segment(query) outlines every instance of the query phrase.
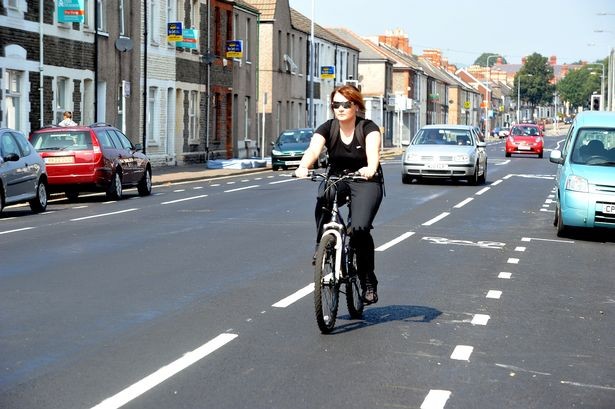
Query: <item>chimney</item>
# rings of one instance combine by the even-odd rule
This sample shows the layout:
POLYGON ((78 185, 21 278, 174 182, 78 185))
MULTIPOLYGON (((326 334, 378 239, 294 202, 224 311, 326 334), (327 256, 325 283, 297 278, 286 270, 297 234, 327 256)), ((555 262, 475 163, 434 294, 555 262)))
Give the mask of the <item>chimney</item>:
POLYGON ((409 55, 412 55, 412 48, 409 43, 409 40, 407 35, 403 30, 398 28, 392 31, 386 31, 384 35, 378 35, 378 41, 385 44, 389 46, 397 49, 409 55))
POLYGON ((555 56, 551 56, 549 59, 549 63, 552 67, 553 66, 557 65, 557 57, 555 56))

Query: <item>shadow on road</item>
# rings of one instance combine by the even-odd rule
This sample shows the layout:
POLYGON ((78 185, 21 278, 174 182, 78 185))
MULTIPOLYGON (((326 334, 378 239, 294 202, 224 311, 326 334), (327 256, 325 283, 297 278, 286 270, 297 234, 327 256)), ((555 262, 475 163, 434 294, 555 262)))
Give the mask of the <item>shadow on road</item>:
MULTIPOLYGON (((423 306, 401 305, 390 305, 379 307, 367 307, 364 311, 362 319, 342 324, 338 323, 338 325, 332 333, 341 333, 355 330, 372 325, 381 324, 394 321, 423 323, 430 322, 443 313, 435 308, 423 306)), ((342 320, 351 320, 352 318, 348 314, 337 316, 342 320)), ((341 309, 345 305, 340 305, 341 309)))

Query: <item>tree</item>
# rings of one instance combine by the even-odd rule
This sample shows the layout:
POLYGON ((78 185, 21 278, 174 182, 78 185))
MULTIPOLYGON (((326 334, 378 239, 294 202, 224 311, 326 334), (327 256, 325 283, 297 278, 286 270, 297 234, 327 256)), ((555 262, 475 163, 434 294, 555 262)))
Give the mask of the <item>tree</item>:
POLYGON ((553 99, 553 94, 555 90, 555 86, 553 85, 554 77, 553 67, 548 62, 548 58, 536 53, 527 57, 525 63, 515 76, 514 83, 514 87, 516 90, 521 80, 520 94, 521 99, 533 108, 538 105, 545 105, 550 104, 553 99))
POLYGON ((497 61, 499 56, 502 60, 502 64, 507 64, 507 62, 505 58, 500 54, 496 53, 487 53, 489 52, 481 54, 475 61, 473 65, 477 65, 481 66, 486 67, 488 62, 490 67, 494 65, 497 61))
POLYGON ((569 102, 574 107, 582 106, 588 109, 591 95, 595 92, 600 93, 601 73, 601 68, 599 73, 595 65, 585 65, 580 68, 571 71, 557 83, 557 90, 561 100, 569 102))

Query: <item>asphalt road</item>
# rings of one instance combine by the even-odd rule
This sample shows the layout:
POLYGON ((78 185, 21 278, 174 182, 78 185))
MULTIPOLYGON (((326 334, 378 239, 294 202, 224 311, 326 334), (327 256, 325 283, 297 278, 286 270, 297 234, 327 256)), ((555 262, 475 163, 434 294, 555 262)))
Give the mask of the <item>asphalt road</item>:
MULTIPOLYGON (((103 195, 82 196, 77 203, 54 200, 43 215, 31 214, 28 207, 9 207, 0 218, 0 409, 132 408, 422 408, 615 408, 615 289, 612 264, 614 235, 579 234, 567 239, 557 238, 552 222, 555 165, 534 157, 504 157, 503 142, 490 143, 486 186, 447 182, 402 185, 399 160, 385 163, 386 196, 374 226, 380 303, 367 307, 362 320, 350 320, 342 303, 336 330, 330 335, 321 335, 315 323, 310 285, 312 274, 314 183, 288 178, 289 172, 264 172, 248 176, 157 186, 152 196, 144 198, 128 191, 128 200, 106 203, 103 195)), ((547 148, 552 148, 562 137, 548 137, 547 148)))

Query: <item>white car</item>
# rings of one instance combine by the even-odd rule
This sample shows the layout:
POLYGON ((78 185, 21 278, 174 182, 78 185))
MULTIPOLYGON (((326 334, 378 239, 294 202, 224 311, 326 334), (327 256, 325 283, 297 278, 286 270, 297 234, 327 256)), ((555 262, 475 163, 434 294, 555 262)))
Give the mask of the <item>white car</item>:
POLYGON ((498 133, 499 138, 505 138, 509 136, 510 132, 510 128, 508 127, 501 127, 498 133))
POLYGON ((473 185, 483 184, 486 180, 487 170, 487 156, 485 142, 481 142, 473 127, 462 125, 444 125, 428 125, 420 129, 407 147, 402 159, 402 182, 408 185, 414 178, 419 182, 426 178, 464 179, 473 185))

